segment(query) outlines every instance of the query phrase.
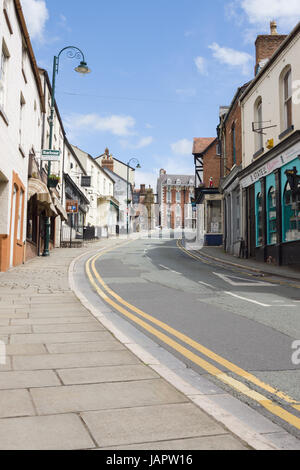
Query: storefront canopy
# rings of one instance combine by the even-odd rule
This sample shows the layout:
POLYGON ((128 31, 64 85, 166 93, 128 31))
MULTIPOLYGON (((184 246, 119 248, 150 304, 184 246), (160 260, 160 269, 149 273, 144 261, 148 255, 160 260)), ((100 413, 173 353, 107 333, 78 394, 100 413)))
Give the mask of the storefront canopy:
POLYGON ((68 221, 68 215, 66 211, 55 194, 52 193, 53 202, 56 209, 61 218, 61 220, 66 221, 68 221))
POLYGON ((53 203, 51 196, 47 187, 45 183, 38 179, 30 178, 28 186, 28 202, 33 196, 37 197, 38 206, 41 211, 45 211, 48 217, 54 217, 58 216, 58 214, 53 203))

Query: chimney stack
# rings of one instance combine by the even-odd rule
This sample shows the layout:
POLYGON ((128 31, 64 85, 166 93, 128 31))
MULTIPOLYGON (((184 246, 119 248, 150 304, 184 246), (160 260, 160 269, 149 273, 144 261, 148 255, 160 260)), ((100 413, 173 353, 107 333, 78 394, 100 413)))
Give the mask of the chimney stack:
POLYGON ((286 39, 287 36, 278 34, 277 29, 277 25, 276 21, 270 21, 270 35, 259 35, 256 40, 255 44, 256 48, 256 60, 255 75, 265 66, 268 61, 280 46, 282 42, 286 39))
POLYGON ((109 154, 109 150, 107 147, 105 150, 104 156, 101 162, 102 169, 103 168, 105 168, 113 172, 114 170, 114 162, 113 157, 109 154))

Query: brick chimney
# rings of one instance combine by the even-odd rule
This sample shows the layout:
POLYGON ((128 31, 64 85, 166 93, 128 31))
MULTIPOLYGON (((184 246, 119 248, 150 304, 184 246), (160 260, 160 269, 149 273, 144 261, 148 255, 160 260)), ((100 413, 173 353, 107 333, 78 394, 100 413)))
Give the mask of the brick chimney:
POLYGON ((286 35, 279 35, 277 31, 277 24, 275 20, 270 23, 270 35, 259 35, 256 40, 255 44, 256 48, 256 59, 255 76, 272 56, 286 38, 286 35))
POLYGON ((101 166, 111 171, 114 171, 114 162, 113 157, 109 154, 109 150, 107 147, 105 150, 104 157, 101 162, 101 166))

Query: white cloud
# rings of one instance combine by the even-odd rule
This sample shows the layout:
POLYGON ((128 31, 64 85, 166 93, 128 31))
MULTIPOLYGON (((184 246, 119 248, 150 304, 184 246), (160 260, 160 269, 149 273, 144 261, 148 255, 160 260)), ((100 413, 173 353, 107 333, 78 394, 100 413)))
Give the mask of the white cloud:
POLYGON ((134 149, 139 149, 147 147, 152 144, 154 140, 153 137, 149 136, 150 137, 145 137, 140 139, 136 144, 132 144, 130 143, 126 140, 124 140, 120 142, 123 148, 134 149))
POLYGON ((66 118, 67 127, 73 131, 78 130, 85 130, 107 132, 114 134, 112 135, 123 136, 134 135, 133 130, 135 126, 135 120, 130 116, 113 115, 104 117, 100 116, 96 114, 89 114, 85 115, 73 114, 66 118))
POLYGON ((243 74, 246 75, 250 72, 250 67, 253 60, 252 56, 246 52, 242 52, 229 48, 220 46, 216 43, 214 43, 208 47, 213 51, 213 55, 220 63, 228 65, 232 67, 237 67, 241 68, 243 74))
POLYGON ((226 16, 230 19, 234 19, 240 27, 245 22, 250 23, 254 28, 256 33, 269 33, 269 22, 277 19, 279 30, 287 29, 287 31, 294 27, 299 20, 300 12, 300 4, 299 0, 233 0, 225 5, 226 16))
POLYGON ((256 24, 265 25, 267 22, 267 28, 270 21, 274 19, 286 26, 295 26, 299 20, 300 14, 300 4, 299 0, 241 0, 241 7, 246 14, 249 22, 252 24, 256 24))
POLYGON ((26 22, 30 35, 32 39, 36 39, 40 41, 44 41, 44 32, 46 23, 49 18, 49 13, 46 4, 45 0, 22 0, 22 5, 26 22))
MULTIPOLYGON (((194 159, 192 155, 191 156, 190 160, 183 159, 169 158, 163 160, 162 166, 167 172, 167 174, 177 175, 194 175, 195 171, 194 163, 194 159)), ((159 174, 159 170, 158 169, 157 174, 159 174)))
POLYGON ((192 153, 193 143, 187 139, 183 139, 171 144, 171 148, 174 153, 174 154, 186 156, 187 155, 191 155, 192 153))
POLYGON ((206 62, 204 58, 200 56, 198 56, 194 61, 199 73, 203 75, 206 75, 207 73, 206 66, 206 62))

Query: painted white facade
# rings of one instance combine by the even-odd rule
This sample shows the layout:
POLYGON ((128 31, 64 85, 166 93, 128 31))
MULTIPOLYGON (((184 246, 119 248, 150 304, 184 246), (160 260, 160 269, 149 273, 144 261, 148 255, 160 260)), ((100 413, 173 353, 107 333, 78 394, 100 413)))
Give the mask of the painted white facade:
POLYGON ((300 128, 300 64, 299 60, 300 48, 300 31, 287 47, 286 46, 272 65, 268 68, 267 73, 264 73, 264 68, 261 72, 261 77, 250 92, 245 97, 241 99, 242 107, 243 133, 243 165, 244 169, 254 161, 254 156, 261 146, 261 142, 264 149, 256 158, 262 157, 264 153, 268 152, 267 143, 270 139, 274 139, 274 147, 290 135, 290 133, 280 139, 279 136, 288 128, 285 121, 284 104, 284 85, 283 80, 287 71, 291 68, 291 84, 295 87, 292 91, 294 95, 292 102, 292 119, 295 130, 300 128), (275 126, 265 130, 260 143, 258 135, 252 131, 252 123, 257 121, 258 118, 257 109, 260 99, 262 103, 262 121, 267 121, 262 125, 267 126, 275 126))
MULTIPOLYGON (((41 149, 41 142, 43 113, 37 80, 33 70, 24 36, 16 12, 14 0, 0 0, 0 50, 1 54, 0 91, 0 209, 1 216, 0 221, 0 235, 10 237, 11 251, 13 251, 13 238, 17 230, 18 250, 25 246, 26 235, 27 183, 29 155, 34 154, 38 156, 41 149), (13 196, 14 187, 13 178, 14 172, 25 189, 25 194, 21 194, 23 209, 19 208, 19 213, 15 213, 18 209, 13 196), (3 12, 6 8, 7 18, 3 12)), ((11 252, 9 265, 13 265, 14 254, 11 252)))
POLYGON ((107 217, 103 215, 102 205, 103 198, 109 197, 113 199, 114 193, 114 181, 110 178, 93 158, 87 153, 75 146, 72 147, 84 169, 87 175, 91 177, 91 187, 88 191, 88 197, 90 201, 90 205, 85 224, 97 227, 102 227, 108 225, 107 217))

